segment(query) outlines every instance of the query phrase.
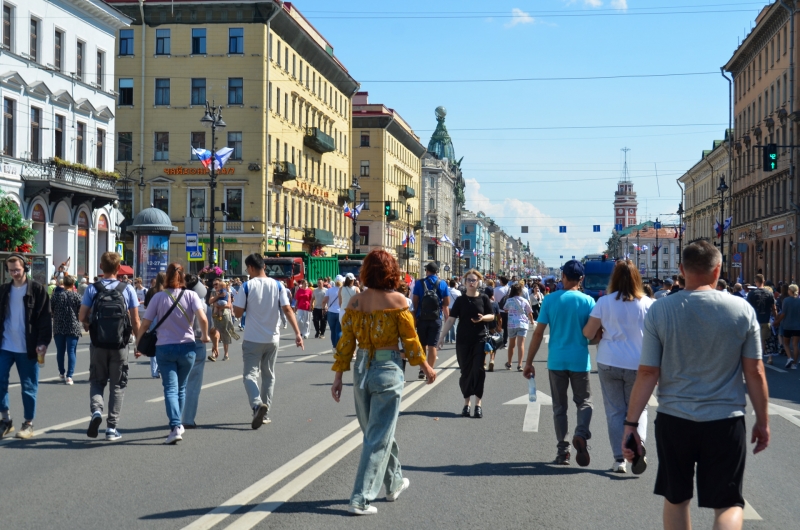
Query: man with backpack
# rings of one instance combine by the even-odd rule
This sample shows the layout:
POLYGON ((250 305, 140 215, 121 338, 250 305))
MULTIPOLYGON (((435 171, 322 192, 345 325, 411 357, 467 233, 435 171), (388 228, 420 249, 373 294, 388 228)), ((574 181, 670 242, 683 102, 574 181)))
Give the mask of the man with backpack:
POLYGON ((510 287, 508 278, 504 276, 500 276, 498 279, 501 285, 501 286, 495 288, 495 300, 497 300, 501 313, 503 328, 503 340, 502 347, 506 349, 508 340, 508 329, 507 325, 508 319, 508 313, 504 310, 505 304, 509 296, 510 287))
MULTIPOLYGON (((415 319, 418 335, 422 346, 426 348, 426 355, 429 366, 433 369, 437 356, 436 346, 438 342, 443 320, 449 318, 450 293, 446 282, 437 278, 438 267, 435 262, 430 262, 425 266, 426 278, 420 281, 415 282, 413 293, 412 303, 415 313, 415 319)), ((425 379, 424 373, 420 370, 418 379, 425 379)))
POLYGON ((118 422, 128 378, 127 350, 129 341, 132 335, 138 335, 139 323, 137 294, 133 286, 118 280, 116 276, 120 266, 121 256, 114 252, 104 252, 100 261, 100 267, 103 272, 103 279, 87 287, 80 308, 79 319, 84 325, 84 329, 90 332, 90 407, 92 415, 86 435, 92 438, 97 438, 104 405, 103 393, 110 378, 112 386, 109 397, 106 440, 116 441, 122 438, 116 428, 118 422))
MULTIPOLYGON (((760 335, 762 352, 767 352, 766 341, 771 337, 770 318, 777 318, 777 312, 775 300, 772 294, 764 289, 764 276, 758 273, 755 277, 756 289, 751 289, 746 298, 747 302, 754 308, 760 329, 760 335)), ((792 361, 790 357, 785 368, 790 368, 792 361)))

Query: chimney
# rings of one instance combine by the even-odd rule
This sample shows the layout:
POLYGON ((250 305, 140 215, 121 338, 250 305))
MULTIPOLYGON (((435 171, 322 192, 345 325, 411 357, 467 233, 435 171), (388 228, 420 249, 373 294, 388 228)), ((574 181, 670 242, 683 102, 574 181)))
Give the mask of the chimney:
POLYGON ((362 92, 357 92, 353 97, 352 105, 368 105, 368 92, 364 91, 362 92))

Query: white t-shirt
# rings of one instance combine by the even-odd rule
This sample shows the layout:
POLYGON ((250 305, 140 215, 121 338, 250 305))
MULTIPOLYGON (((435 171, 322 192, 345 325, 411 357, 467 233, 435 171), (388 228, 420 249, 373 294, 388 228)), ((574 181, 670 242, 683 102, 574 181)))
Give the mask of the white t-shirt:
POLYGON ((290 305, 287 288, 280 286, 277 281, 264 277, 255 277, 247 281, 242 288, 243 292, 234 300, 233 306, 247 310, 247 325, 244 332, 244 340, 257 343, 278 343, 280 339, 279 325, 282 308, 290 305))
POLYGON ((494 296, 495 300, 499 303, 502 299, 504 297, 509 293, 510 288, 510 284, 505 286, 495 287, 494 292, 494 296))
POLYGON ((334 286, 330 287, 327 291, 326 295, 328 298, 328 306, 327 311, 330 313, 340 313, 340 307, 338 298, 339 290, 341 288, 334 286))
POLYGON ((609 366, 633 370, 638 370, 642 347, 643 330, 645 317, 650 307, 656 301, 644 295, 641 299, 627 302, 616 299, 616 291, 599 298, 589 316, 599 318, 604 329, 603 337, 598 346, 597 362, 609 366))
POLYGON ((27 292, 28 286, 28 281, 22 287, 15 287, 12 282, 9 295, 8 306, 6 310, 3 335, 0 348, 7 351, 17 353, 27 353, 27 346, 25 328, 25 312, 24 297, 27 292))
POLYGON ((458 289, 451 287, 449 289, 450 296, 448 297, 450 298, 449 309, 452 310, 454 304, 456 299, 462 295, 462 294, 458 289))

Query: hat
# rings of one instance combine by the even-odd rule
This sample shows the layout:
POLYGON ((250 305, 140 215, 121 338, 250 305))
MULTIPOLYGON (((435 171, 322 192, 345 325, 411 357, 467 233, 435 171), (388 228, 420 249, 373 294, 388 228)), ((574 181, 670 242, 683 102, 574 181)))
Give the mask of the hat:
POLYGON ((87 279, 84 277, 83 276, 80 280, 80 283, 87 283, 87 279))
POLYGON ((355 275, 354 277, 353 273, 348 272, 345 276, 345 278, 353 280, 355 280, 355 275))
POLYGON ((494 295, 494 289, 491 287, 487 287, 484 289, 484 293, 485 293, 487 297, 492 298, 494 295))
POLYGON ((344 277, 340 275, 336 275, 336 276, 333 281, 336 282, 340 282, 340 283, 344 281, 344 277))
POLYGON ((425 266, 425 270, 429 272, 434 274, 438 272, 439 269, 437 264, 434 262, 430 262, 425 266))
POLYGON ((561 269, 568 280, 576 281, 584 276, 584 268, 582 263, 576 260, 570 260, 563 265, 561 269))
POLYGON ((664 280, 664 283, 667 285, 673 285, 674 283, 672 279, 670 278, 668 278, 664 280))

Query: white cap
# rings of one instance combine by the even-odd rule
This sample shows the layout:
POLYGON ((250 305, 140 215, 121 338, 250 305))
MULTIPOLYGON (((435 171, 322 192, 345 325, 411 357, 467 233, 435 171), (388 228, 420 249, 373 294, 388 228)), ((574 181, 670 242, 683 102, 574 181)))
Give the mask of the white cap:
POLYGON ((354 277, 353 273, 348 273, 344 276, 349 279, 355 280, 355 275, 354 277))
POLYGON ((80 280, 80 283, 87 283, 87 279, 84 277, 83 276, 80 280))
POLYGON ((344 277, 340 275, 338 275, 334 278, 334 282, 342 282, 344 281, 344 277))

